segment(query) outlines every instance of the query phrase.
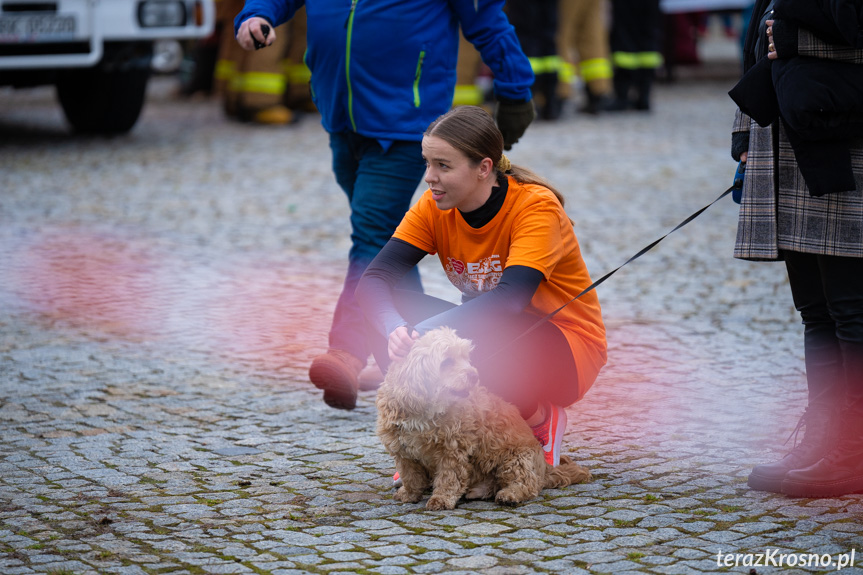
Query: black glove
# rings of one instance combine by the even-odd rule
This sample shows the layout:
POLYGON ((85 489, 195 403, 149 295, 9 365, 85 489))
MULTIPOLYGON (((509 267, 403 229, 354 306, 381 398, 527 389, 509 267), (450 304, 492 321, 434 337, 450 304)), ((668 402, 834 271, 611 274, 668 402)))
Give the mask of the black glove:
POLYGON ((503 136, 504 142, 504 149, 509 151, 524 133, 529 124, 535 119, 536 115, 533 100, 523 101, 508 100, 499 97, 495 112, 495 118, 497 125, 503 136))
POLYGON ((731 155, 734 160, 739 162, 743 153, 748 151, 749 147, 749 131, 733 132, 732 134, 731 155))

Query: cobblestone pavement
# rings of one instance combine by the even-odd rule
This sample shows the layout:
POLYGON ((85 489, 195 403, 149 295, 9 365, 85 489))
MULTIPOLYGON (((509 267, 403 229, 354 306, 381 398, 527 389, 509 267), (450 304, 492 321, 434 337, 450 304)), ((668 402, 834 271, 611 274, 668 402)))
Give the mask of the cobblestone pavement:
MULTIPOLYGON (((599 288, 610 344, 609 363, 586 398, 570 408, 565 450, 594 473, 593 482, 555 491, 511 509, 484 502, 462 503, 454 512, 435 512, 391 500, 392 463, 375 436, 374 392, 363 392, 354 412, 327 409, 306 376, 309 359, 325 348, 327 327, 347 259, 347 205, 330 172, 328 143, 315 115, 286 128, 258 128, 226 122, 216 101, 177 101, 170 78, 154 83, 142 120, 130 135, 108 139, 70 136, 50 89, 0 92, 0 574, 107 574, 482 573, 493 574, 564 573, 750 573, 749 556, 717 562, 728 553, 803 553, 863 559, 863 496, 803 501, 746 489, 750 466, 780 456, 805 404, 801 331, 781 265, 745 263, 731 258, 737 209, 727 198, 599 288)), ((597 278, 718 195, 731 181, 729 82, 704 80, 657 86, 652 114, 593 118, 569 114, 557 123, 535 123, 510 156, 547 176, 565 192, 589 268, 597 278)), ((423 262, 427 291, 455 299, 435 261, 423 262)), ((833 572, 836 568, 807 566, 757 566, 757 574, 833 572)))

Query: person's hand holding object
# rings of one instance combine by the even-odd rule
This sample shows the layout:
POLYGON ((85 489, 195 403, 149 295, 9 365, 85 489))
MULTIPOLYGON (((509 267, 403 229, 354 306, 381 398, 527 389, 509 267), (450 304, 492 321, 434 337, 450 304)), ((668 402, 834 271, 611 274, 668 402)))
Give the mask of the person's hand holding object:
POLYGON ((238 30, 236 38, 242 48, 249 51, 254 50, 271 45, 276 39, 274 28, 267 20, 259 17, 252 17, 242 23, 238 30))

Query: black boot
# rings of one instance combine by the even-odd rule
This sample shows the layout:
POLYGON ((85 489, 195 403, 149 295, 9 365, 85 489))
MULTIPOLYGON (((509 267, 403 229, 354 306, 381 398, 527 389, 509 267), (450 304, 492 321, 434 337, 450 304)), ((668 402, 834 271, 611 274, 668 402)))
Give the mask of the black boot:
POLYGON ((635 86, 636 98, 633 104, 633 109, 641 111, 650 111, 650 98, 651 90, 655 73, 653 69, 638 69, 635 74, 635 86))
POLYGON ((538 117, 544 120, 555 120, 560 117, 562 108, 562 103, 558 94, 558 75, 555 71, 554 73, 541 73, 536 75, 533 89, 535 93, 542 96, 536 101, 542 103, 538 107, 538 117))
POLYGON ((634 79, 634 74, 633 70, 619 68, 615 68, 614 71, 613 83, 615 95, 613 102, 607 107, 607 111, 623 111, 629 109, 633 103, 630 100, 630 93, 634 79))
POLYGON ((589 86, 585 83, 584 90, 586 98, 583 106, 578 109, 579 112, 585 114, 596 115, 603 111, 608 111, 612 106, 614 102, 610 96, 605 94, 598 94, 591 90, 589 86))
POLYGON ((847 411, 843 415, 839 443, 821 459, 808 467, 789 471, 782 483, 782 493, 794 497, 834 497, 851 493, 863 493, 863 414, 847 411))
POLYGON ((817 462, 827 454, 829 450, 835 443, 837 412, 833 406, 811 405, 806 410, 798 423, 794 433, 799 430, 801 426, 805 426, 804 439, 799 443, 781 460, 773 463, 759 465, 753 468, 748 478, 748 485, 752 490, 767 491, 777 493, 782 492, 783 482, 791 470, 800 469, 807 467, 817 462))

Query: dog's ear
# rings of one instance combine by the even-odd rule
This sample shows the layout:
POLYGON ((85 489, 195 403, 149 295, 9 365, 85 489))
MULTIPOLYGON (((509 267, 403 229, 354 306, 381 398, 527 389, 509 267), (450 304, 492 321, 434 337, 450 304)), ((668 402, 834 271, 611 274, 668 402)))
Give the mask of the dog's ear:
POLYGON ((390 370, 393 374, 394 387, 398 387, 402 391, 409 392, 415 398, 421 397, 428 400, 438 396, 441 386, 445 385, 443 374, 469 363, 469 356, 472 346, 471 341, 458 337, 454 329, 442 327, 428 332, 416 341, 404 361, 391 364, 390 370))
POLYGON ((422 387, 422 392, 428 397, 434 396, 437 391, 440 384, 441 370, 442 363, 446 356, 445 351, 433 338, 414 345, 415 356, 411 373, 412 378, 415 383, 422 387))
POLYGON ((434 383, 439 374, 439 365, 430 360, 430 351, 429 346, 417 341, 405 359, 390 364, 384 383, 378 393, 379 400, 386 401, 390 409, 395 409, 404 415, 423 413, 427 410, 431 398, 428 390, 435 389, 434 383))

